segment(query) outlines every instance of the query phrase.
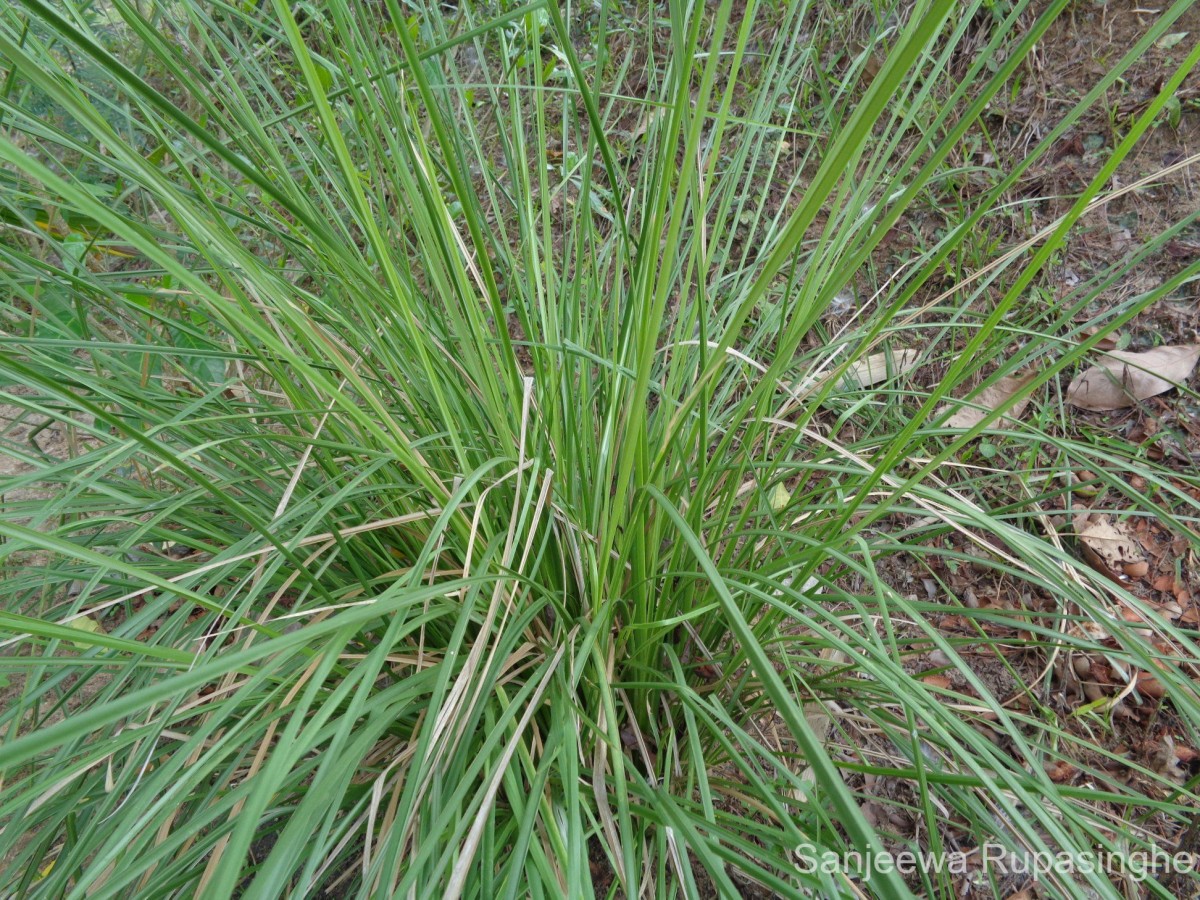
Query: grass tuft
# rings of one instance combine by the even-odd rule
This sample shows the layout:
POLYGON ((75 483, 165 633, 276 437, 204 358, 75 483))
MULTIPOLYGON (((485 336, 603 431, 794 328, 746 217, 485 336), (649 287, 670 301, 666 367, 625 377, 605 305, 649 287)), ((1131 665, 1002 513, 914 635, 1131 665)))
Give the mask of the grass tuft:
MULTIPOLYGON (((1010 239, 995 236, 1031 203, 1012 193, 1190 7, 1177 1, 1011 166, 963 160, 1069 3, 926 1, 844 17, 820 4, 519 5, 237 3, 18 0, 0 11, 0 371, 7 410, 2 538, 0 813, 3 889, 14 896, 740 896, 959 896, 967 876, 978 892, 1009 897, 1023 884, 995 873, 852 871, 819 863, 851 853, 1000 851, 1011 856, 1148 851, 1194 819, 1195 781, 1131 758, 1114 738, 1118 702, 1154 703, 1180 743, 1197 740, 1196 632, 1082 562, 1068 520, 1083 508, 1155 520, 1195 553, 1195 478, 1129 444, 1080 433, 1060 388, 1104 339, 1200 275, 1196 260, 1148 291, 1106 305, 1110 289, 1196 224, 1183 214, 1051 303, 1032 303, 1073 235, 1121 194, 1112 177, 1159 123, 1200 57, 1200 46, 1179 57, 1095 173, 1051 220, 1010 239), (1126 675, 1125 683, 1089 706, 1067 710, 1057 699, 1081 659, 1126 675), (981 393, 1008 376, 1035 413, 1006 419, 981 393), (937 206, 947 226, 887 264, 889 247, 937 206), (962 571, 1020 601, 973 604, 954 578, 962 571), (947 424, 964 402, 987 413, 968 429, 947 424), (848 30, 854 52, 831 64, 831 42, 848 30)), ((1042 875, 1056 897, 1122 896, 1120 873, 1096 868, 1042 875)))

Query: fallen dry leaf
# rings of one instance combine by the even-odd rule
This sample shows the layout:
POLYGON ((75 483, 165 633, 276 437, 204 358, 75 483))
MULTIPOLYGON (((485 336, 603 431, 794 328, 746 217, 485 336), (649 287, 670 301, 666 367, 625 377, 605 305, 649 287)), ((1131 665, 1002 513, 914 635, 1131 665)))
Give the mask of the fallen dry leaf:
MULTIPOLYGON (((1118 349, 1122 336, 1120 332, 1114 332, 1110 331, 1095 344, 1094 349, 1102 351, 1109 351, 1118 349)), ((1092 337, 1098 334, 1102 330, 1102 326, 1096 326, 1083 329, 1082 335, 1086 337, 1092 337)))
MULTIPOLYGON (((969 404, 965 401, 952 401, 962 407, 946 420, 946 426, 952 428, 970 428, 982 421, 990 412, 999 410, 1008 412, 994 424, 999 428, 1010 427, 1021 415, 1029 404, 1029 398, 1024 399, 1007 409, 1015 395, 1037 377, 1036 371, 1017 376, 1005 376, 979 393, 977 397, 969 398, 969 404)), ((942 412, 950 409, 952 405, 942 406, 942 412)))
MULTIPOLYGON (((882 382, 891 377, 902 375, 917 367, 920 357, 920 351, 913 349, 902 349, 889 352, 876 353, 855 361, 846 370, 838 381, 851 387, 869 387, 882 382)), ((820 390, 833 376, 829 374, 821 376, 810 376, 791 386, 792 400, 802 399, 820 390)))
POLYGON ((865 801, 860 805, 860 809, 867 823, 873 828, 878 828, 886 822, 886 815, 881 804, 873 801, 865 801))
POLYGON ((1089 564, 1112 580, 1121 583, 1128 583, 1131 578, 1140 577, 1149 570, 1138 542, 1126 523, 1114 520, 1105 515, 1093 513, 1083 513, 1075 517, 1074 526, 1085 557, 1089 564))
POLYGON ((1144 695, 1154 699, 1162 699, 1166 694, 1166 688, 1159 680, 1149 673, 1144 671, 1139 671, 1136 676, 1137 690, 1144 695))
POLYGON ((1099 363, 1072 380, 1067 390, 1066 398, 1071 405, 1090 410, 1112 410, 1127 407, 1138 401, 1163 393, 1189 377, 1200 358, 1200 344, 1163 346, 1141 353, 1114 350, 1103 355, 1099 363))
POLYGON ((1161 575, 1154 579, 1152 586, 1156 591, 1174 593, 1176 588, 1176 580, 1174 575, 1161 575))
POLYGON ((854 385, 861 387, 868 387, 884 381, 891 377, 904 374, 916 367, 920 354, 916 349, 903 349, 898 351, 873 354, 855 362, 847 369, 844 378, 854 385))
POLYGON ((1078 771, 1075 766, 1068 762, 1062 759, 1044 763, 1044 767, 1046 772, 1054 783, 1067 783, 1075 774, 1078 771))
POLYGON ((1186 782, 1188 774, 1181 764, 1186 764, 1185 754, 1181 754, 1177 748, 1173 739, 1170 735, 1164 735, 1162 744, 1148 747, 1153 751, 1149 760, 1151 768, 1159 774, 1167 776, 1177 783, 1182 784, 1186 782))
POLYGON ((1166 250, 1167 255, 1178 259, 1188 259, 1200 257, 1200 241, 1193 241, 1177 239, 1173 239, 1166 244, 1166 250))
POLYGON ((1188 37, 1189 32, 1184 32, 1168 33, 1157 40, 1155 46, 1162 50, 1170 50, 1179 44, 1188 37))
POLYGON ((1176 746, 1175 751, 1177 757, 1182 763, 1189 764, 1195 761, 1200 755, 1200 751, 1188 746, 1176 746))

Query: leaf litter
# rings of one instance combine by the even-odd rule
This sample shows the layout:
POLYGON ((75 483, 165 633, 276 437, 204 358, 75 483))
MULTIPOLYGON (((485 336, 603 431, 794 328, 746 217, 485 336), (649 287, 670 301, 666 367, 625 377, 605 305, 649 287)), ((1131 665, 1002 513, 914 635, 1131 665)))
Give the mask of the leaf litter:
POLYGON ((1069 403, 1080 408, 1097 411, 1109 411, 1129 407, 1142 400, 1159 395, 1186 381, 1194 370, 1200 357, 1200 344, 1161 346, 1145 352, 1113 351, 1106 352, 1098 363, 1073 379, 1068 387, 1066 397, 1069 403))

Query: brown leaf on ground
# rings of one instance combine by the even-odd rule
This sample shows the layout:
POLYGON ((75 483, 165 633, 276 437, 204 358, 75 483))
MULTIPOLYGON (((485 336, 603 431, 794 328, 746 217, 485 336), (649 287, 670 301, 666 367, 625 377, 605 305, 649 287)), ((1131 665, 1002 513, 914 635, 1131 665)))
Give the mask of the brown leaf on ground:
POLYGON ((1078 770, 1074 764, 1062 759, 1051 762, 1047 762, 1044 767, 1047 774, 1055 783, 1068 783, 1075 775, 1078 770))
POLYGON ((1180 762, 1184 764, 1190 764, 1200 757, 1200 753, 1195 747, 1185 746, 1175 746, 1175 753, 1180 762))
POLYGON ((1037 377, 1037 372, 1031 372, 1016 376, 1005 376, 973 397, 966 401, 955 401, 941 408, 943 412, 955 405, 960 405, 959 410, 947 419, 946 426, 952 428, 970 428, 982 421, 989 413, 998 410, 1006 412, 1004 416, 995 422, 995 428, 1011 427, 1029 405, 1029 399, 1026 398, 1014 404, 1012 400, 1015 395, 1037 377))
POLYGON ((1187 780, 1188 774, 1180 763, 1186 763, 1186 748, 1177 748, 1173 739, 1170 735, 1164 735, 1161 745, 1150 747, 1151 752, 1150 765, 1154 771, 1169 778, 1179 784, 1183 784, 1187 780), (1185 753, 1181 754, 1178 749, 1184 749, 1185 753))
POLYGON ((1104 354, 1099 363, 1073 379, 1068 387, 1066 398, 1075 407, 1100 411, 1120 409, 1164 392, 1187 379, 1200 359, 1200 344, 1164 346, 1140 353, 1115 350, 1104 354))
POLYGON ((1075 517, 1074 526, 1085 558, 1091 566, 1115 582, 1126 584, 1132 578, 1142 577, 1149 571, 1142 549, 1127 523, 1096 513, 1083 513, 1075 517))
POLYGON ((1085 151, 1081 134, 1077 133, 1072 136, 1073 137, 1060 139, 1055 146, 1053 153, 1053 158, 1058 161, 1070 156, 1081 157, 1084 155, 1085 151))
POLYGON ((886 812, 880 803, 873 801, 865 801, 860 805, 860 809, 867 823, 873 828, 878 828, 887 822, 886 812))
MULTIPOLYGON (((1121 332, 1110 332, 1100 339, 1096 344, 1094 349, 1102 351, 1109 351, 1117 349, 1121 338, 1121 332)), ((1083 330, 1082 334, 1087 337, 1095 336, 1101 329, 1098 327, 1087 328, 1083 330)))
POLYGON ((1165 249, 1168 256, 1178 259, 1192 259, 1200 256, 1200 241, 1176 239, 1168 241, 1165 249))
POLYGON ((1145 696, 1155 699, 1162 699, 1166 694, 1166 689, 1160 680, 1148 672, 1142 671, 1138 671, 1136 678, 1137 690, 1145 696))

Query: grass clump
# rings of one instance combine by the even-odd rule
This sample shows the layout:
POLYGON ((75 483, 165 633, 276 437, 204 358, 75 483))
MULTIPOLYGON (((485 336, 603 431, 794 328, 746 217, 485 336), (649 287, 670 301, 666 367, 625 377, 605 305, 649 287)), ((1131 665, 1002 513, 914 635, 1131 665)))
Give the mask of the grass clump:
MULTIPOLYGON (((1080 326, 1109 283, 1192 224, 1186 217, 1046 311, 1022 300, 1197 61, 1186 57, 1065 214, 986 269, 959 269, 980 225, 1001 214, 1009 190, 1188 7, 1180 2, 1012 169, 997 173, 952 227, 887 274, 873 269, 882 241, 950 178, 950 159, 1066 5, 930 3, 877 12, 862 51, 834 74, 823 66, 819 36, 836 30, 818 5, 672 5, 628 20, 618 7, 566 11, 553 4, 410 8, 397 3, 18 3, 0 11, 3 331, 6 401, 21 410, 8 452, 23 465, 4 481, 4 669, 16 686, 0 719, 5 889, 40 895, 366 896, 843 895, 856 875, 809 864, 814 857, 998 845, 1011 854, 1149 848, 1154 834, 1113 817, 1114 810, 1178 825, 1190 817, 1195 790, 1151 769, 1102 789, 1056 782, 1051 764, 1068 759, 1101 777, 1112 746, 1063 720, 1044 681, 1018 680, 1015 705, 974 671, 980 645, 1008 661, 1006 640, 1043 663, 1098 654, 1158 679, 1182 734, 1196 734, 1193 634, 1148 611, 1134 624, 1113 613, 1139 602, 1080 563, 1047 521, 1063 473, 1137 465, 1142 487, 1111 477, 1111 497, 1190 530, 1179 483, 1165 468, 1056 431, 1052 415, 1002 431, 997 410, 969 429, 947 428, 944 403, 1031 369, 1018 397, 1052 398, 1059 377, 1112 330, 1196 276, 1196 266, 1080 326), (942 561, 984 568, 1051 602, 1010 610, 920 599, 896 588, 889 559, 939 573, 942 561), (1029 473, 952 467, 982 433, 1029 473), (829 317, 867 270, 880 277, 846 326, 829 317), (71 439, 61 455, 15 438, 46 420, 71 439), (879 808, 913 824, 905 834, 879 808)), ((867 891, 954 895, 955 874, 871 872, 867 891)), ((1117 896, 1117 876, 1099 871, 1049 875, 1059 896, 1117 896)), ((1002 893, 1012 885, 990 872, 978 889, 1002 893)))

